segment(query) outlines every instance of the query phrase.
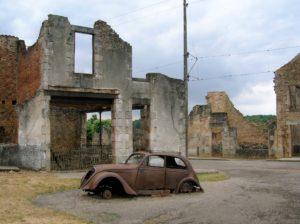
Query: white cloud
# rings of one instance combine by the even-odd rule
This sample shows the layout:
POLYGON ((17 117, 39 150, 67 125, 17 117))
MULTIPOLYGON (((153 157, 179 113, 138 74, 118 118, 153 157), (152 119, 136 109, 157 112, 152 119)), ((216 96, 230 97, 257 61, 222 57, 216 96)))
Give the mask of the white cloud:
MULTIPOLYGON (((199 1, 195 3, 191 0, 188 9, 188 28, 189 50, 191 54, 200 56, 249 51, 272 48, 300 45, 299 37, 300 33, 300 0, 242 0, 215 0, 199 1)), ((144 70, 154 66, 171 63, 182 59, 182 8, 172 8, 182 2, 171 0, 147 9, 123 16, 107 21, 120 35, 124 39, 133 46, 133 71, 144 70)), ((16 35, 25 40, 28 45, 33 44, 37 38, 42 21, 47 18, 48 13, 67 16, 72 24, 88 26, 92 27, 94 22, 99 19, 105 20, 160 1, 156 0, 134 0, 125 2, 124 0, 87 0, 83 1, 63 0, 14 0, 8 1, 0 0, 0 33, 16 35)), ((225 91, 234 99, 238 99, 238 105, 243 112, 251 114, 274 113, 275 109, 274 103, 269 103, 266 97, 263 103, 261 97, 250 96, 248 92, 262 92, 258 87, 263 83, 273 83, 271 75, 238 78, 234 77, 228 79, 224 79, 196 82, 190 83, 190 106, 201 103, 205 100, 205 96, 208 91, 225 91), (243 101, 243 97, 249 99, 243 101)), ((298 53, 300 48, 276 52, 200 60, 191 75, 206 77, 211 77, 215 75, 261 72, 267 70, 274 70, 286 63, 298 53)), ((154 70, 179 78, 182 78, 182 63, 154 70)))
POLYGON ((263 83, 258 83, 253 86, 249 86, 245 88, 245 89, 232 99, 233 103, 234 103, 236 108, 240 110, 243 114, 247 115, 262 114, 276 114, 276 97, 273 86, 273 82, 267 82, 263 83))

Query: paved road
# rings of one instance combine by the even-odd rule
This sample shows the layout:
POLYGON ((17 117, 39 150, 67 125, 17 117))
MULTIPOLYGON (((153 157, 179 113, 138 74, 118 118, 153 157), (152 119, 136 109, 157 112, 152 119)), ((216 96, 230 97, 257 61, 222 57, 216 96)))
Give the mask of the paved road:
POLYGON ((238 224, 254 224, 274 223, 296 224, 300 223, 300 162, 245 161, 213 161, 193 160, 192 163, 195 169, 216 169, 228 173, 231 177, 229 180, 211 183, 202 183, 206 193, 200 193, 176 195, 165 197, 147 197, 119 198, 106 201, 94 196, 88 196, 80 191, 76 190, 41 196, 36 201, 37 204, 73 214, 96 223, 120 223, 125 224, 146 223, 150 224, 155 223, 161 223, 184 224, 191 223, 202 224, 217 224, 221 223, 238 224))

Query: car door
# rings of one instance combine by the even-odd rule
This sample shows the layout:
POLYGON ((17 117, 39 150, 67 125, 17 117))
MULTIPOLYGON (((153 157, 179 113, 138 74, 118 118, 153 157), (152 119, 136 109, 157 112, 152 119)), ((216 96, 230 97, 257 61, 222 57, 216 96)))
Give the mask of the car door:
POLYGON ((139 168, 136 183, 136 188, 141 191, 142 190, 153 190, 164 189, 165 185, 165 156, 155 155, 151 155, 146 158, 144 162, 139 168))
POLYGON ((174 190, 182 179, 183 179, 189 175, 189 171, 186 164, 185 164, 183 160, 177 157, 170 156, 166 156, 166 189, 170 189, 174 190))

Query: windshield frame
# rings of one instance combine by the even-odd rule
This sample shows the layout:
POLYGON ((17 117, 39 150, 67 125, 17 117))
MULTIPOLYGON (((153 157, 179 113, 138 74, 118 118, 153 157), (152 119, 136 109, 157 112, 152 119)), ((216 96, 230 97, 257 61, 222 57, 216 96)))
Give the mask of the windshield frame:
POLYGON ((126 159, 125 164, 136 164, 137 165, 141 164, 144 160, 146 156, 144 153, 133 153, 126 159), (141 155, 142 157, 140 161, 138 162, 140 163, 128 163, 128 162, 131 157, 135 156, 136 155, 141 155))

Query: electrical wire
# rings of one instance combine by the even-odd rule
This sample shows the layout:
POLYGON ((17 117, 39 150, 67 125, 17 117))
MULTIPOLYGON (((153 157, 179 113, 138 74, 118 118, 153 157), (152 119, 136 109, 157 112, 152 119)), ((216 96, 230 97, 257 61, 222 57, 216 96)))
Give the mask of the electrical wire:
POLYGON ((192 75, 189 76, 192 78, 194 79, 189 81, 201 81, 208 80, 219 79, 235 77, 245 76, 262 75, 267 74, 274 73, 274 71, 263 71, 261 72, 246 73, 234 74, 226 74, 218 76, 206 77, 202 78, 192 75))
POLYGON ((106 19, 108 20, 112 20, 122 17, 132 14, 137 13, 135 12, 143 11, 145 9, 152 8, 154 6, 170 1, 171 0, 162 0, 164 1, 160 1, 146 6, 134 9, 134 10, 126 12, 122 14, 120 14, 116 16, 106 19))
POLYGON ((249 51, 236 53, 232 53, 220 54, 204 56, 198 56, 198 59, 206 59, 222 57, 226 57, 237 56, 253 54, 258 54, 267 52, 278 51, 282 50, 291 49, 300 48, 300 45, 296 45, 296 46, 283 47, 270 49, 259 50, 253 51, 249 51))

